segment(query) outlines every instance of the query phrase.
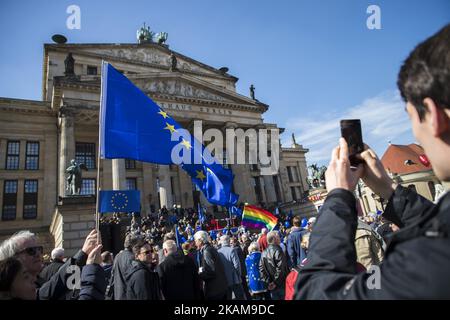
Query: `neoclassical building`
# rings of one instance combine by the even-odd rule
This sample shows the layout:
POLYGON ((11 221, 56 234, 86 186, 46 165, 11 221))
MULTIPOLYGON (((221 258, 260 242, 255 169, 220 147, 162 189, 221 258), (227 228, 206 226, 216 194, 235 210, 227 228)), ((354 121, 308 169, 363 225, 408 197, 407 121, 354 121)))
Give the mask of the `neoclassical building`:
MULTIPOLYGON (((0 206, 1 212, 0 239, 20 229, 30 229, 40 234, 48 246, 61 245, 68 249, 78 247, 88 229, 94 227, 95 200, 85 195, 94 195, 97 187, 98 112, 100 99, 100 76, 102 60, 108 61, 139 87, 186 129, 191 130, 194 120, 202 120, 203 130, 214 128, 224 131, 228 128, 277 128, 276 124, 264 122, 263 115, 270 107, 255 98, 254 91, 247 97, 236 92, 237 78, 229 74, 227 68, 214 68, 172 50, 166 44, 140 40, 137 44, 78 44, 64 43, 44 44, 44 52, 42 82, 42 101, 0 98, 0 206), (88 171, 84 171, 80 198, 67 197, 66 170, 72 158, 87 166, 88 171)), ((193 186, 190 177, 176 165, 167 166, 122 159, 100 161, 100 188, 105 189, 140 189, 142 214, 146 215, 162 206, 194 207, 196 200, 208 207, 208 203, 193 186)), ((294 141, 291 148, 280 148, 280 168, 278 173, 269 176, 260 174, 258 165, 230 165, 235 177, 233 189, 240 197, 240 202, 263 205, 270 208, 280 204, 283 210, 289 210, 306 216, 314 213, 314 206, 303 200, 308 189, 305 153, 309 151, 294 141)), ((222 209, 209 206, 208 210, 212 212, 222 209)))

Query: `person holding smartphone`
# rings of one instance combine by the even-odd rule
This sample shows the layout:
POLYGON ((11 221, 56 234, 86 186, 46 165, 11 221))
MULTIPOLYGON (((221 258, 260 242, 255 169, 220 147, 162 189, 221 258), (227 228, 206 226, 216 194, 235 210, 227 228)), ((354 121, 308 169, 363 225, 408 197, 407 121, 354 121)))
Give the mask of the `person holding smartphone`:
MULTIPOLYGON (((326 172, 327 199, 321 209, 311 236, 307 262, 299 275, 296 285, 296 299, 450 299, 450 193, 443 195, 436 205, 413 191, 396 184, 389 177, 377 155, 366 145, 361 153, 355 156, 361 162, 351 166, 349 147, 345 139, 341 138, 337 147, 333 150, 330 163, 326 172), (353 192, 360 177, 380 197, 390 200, 382 216, 401 228, 392 237, 387 247, 384 260, 379 267, 368 273, 357 273, 356 254, 354 243, 357 220, 356 200, 353 192)), ((450 23, 414 49, 401 68, 398 80, 399 89, 404 99, 414 135, 423 148, 431 163, 436 177, 442 181, 450 181, 450 23)))

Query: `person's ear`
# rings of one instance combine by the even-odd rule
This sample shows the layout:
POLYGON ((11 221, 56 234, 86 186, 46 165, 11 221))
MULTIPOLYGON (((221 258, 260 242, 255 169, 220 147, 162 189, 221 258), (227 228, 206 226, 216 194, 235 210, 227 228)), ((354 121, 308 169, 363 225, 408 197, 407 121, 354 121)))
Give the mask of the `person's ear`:
POLYGON ((431 126, 431 132, 434 137, 439 137, 444 133, 449 130, 449 119, 447 115, 443 109, 438 107, 435 103, 431 98, 426 98, 422 101, 428 110, 427 120, 431 126))

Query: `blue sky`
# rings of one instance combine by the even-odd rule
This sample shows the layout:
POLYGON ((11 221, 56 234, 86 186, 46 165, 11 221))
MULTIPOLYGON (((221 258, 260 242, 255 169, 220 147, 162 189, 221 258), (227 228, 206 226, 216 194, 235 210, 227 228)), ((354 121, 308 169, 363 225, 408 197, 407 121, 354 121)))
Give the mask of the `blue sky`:
POLYGON ((239 78, 237 89, 239 93, 247 95, 250 84, 255 84, 257 98, 271 106, 264 116, 266 122, 275 123, 286 129, 282 138, 283 144, 289 145, 291 132, 296 134, 297 142, 310 149, 307 159, 309 163, 327 164, 330 153, 339 136, 339 118, 358 117, 362 119, 364 140, 382 156, 388 142, 406 144, 414 141, 396 86, 397 74, 401 63, 416 44, 434 33, 450 21, 450 0, 387 0, 298 0, 294 1, 236 0, 107 1, 55 0, 25 1, 1 0, 0 5, 0 96, 41 100, 42 63, 43 43, 51 43, 51 34, 64 33, 71 42, 134 43, 136 31, 144 21, 156 32, 165 31, 169 33, 168 44, 174 50, 217 68, 227 66, 231 74, 239 78), (81 9, 81 30, 67 30, 66 25, 66 7, 76 3, 81 9), (381 8, 381 30, 370 30, 366 27, 367 7, 373 3, 381 8))

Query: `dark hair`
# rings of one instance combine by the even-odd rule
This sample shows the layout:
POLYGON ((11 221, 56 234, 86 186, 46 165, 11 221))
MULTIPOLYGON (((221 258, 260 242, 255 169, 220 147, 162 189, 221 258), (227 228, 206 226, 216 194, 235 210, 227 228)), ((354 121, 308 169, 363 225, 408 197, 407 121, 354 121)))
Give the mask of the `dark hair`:
POLYGON ((22 269, 22 263, 17 259, 13 257, 12 257, 1 261, 0 262, 0 291, 5 292, 10 291, 12 283, 18 274, 22 269))
POLYGON ((136 244, 143 243, 144 241, 143 237, 139 235, 131 233, 127 235, 125 239, 124 246, 127 249, 131 250, 136 244))
POLYGON ((295 216, 293 219, 292 224, 296 227, 300 227, 301 225, 301 220, 299 216, 295 216))
POLYGON ((426 108, 422 102, 427 97, 431 98, 438 107, 443 108, 450 108, 450 24, 448 24, 434 35, 418 45, 410 54, 403 64, 399 72, 397 84, 403 99, 408 102, 414 105, 418 112, 421 120, 425 116, 426 108))
MULTIPOLYGON (((141 248, 147 245, 151 246, 148 243, 144 242, 139 242, 133 246, 132 249, 133 253, 136 255, 140 254, 141 248)), ((153 251, 153 248, 150 249, 153 251)))

